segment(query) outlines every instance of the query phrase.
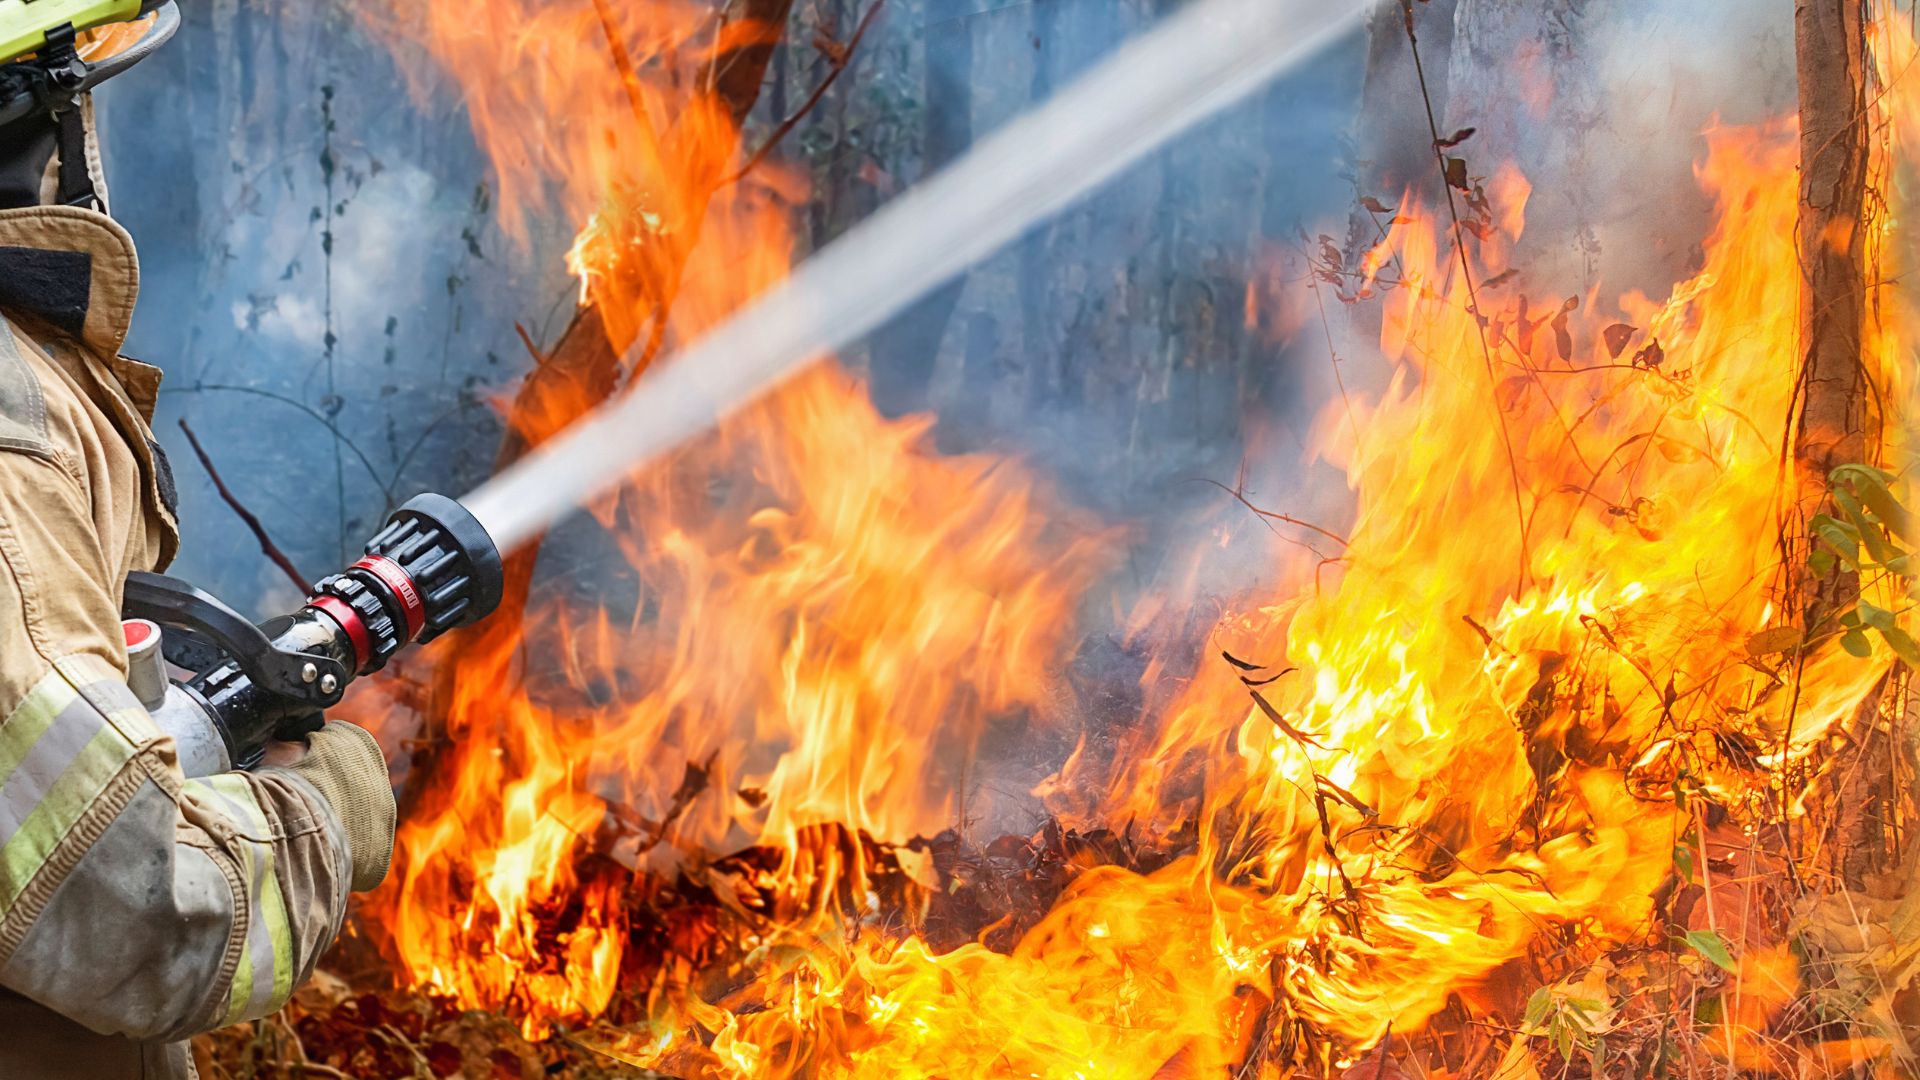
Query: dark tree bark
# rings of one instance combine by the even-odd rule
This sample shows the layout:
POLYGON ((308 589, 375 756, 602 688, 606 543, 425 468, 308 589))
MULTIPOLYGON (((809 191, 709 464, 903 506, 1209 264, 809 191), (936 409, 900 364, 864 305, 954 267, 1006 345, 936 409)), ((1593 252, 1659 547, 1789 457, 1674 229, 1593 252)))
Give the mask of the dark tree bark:
MULTIPOLYGON (((1862 0, 1800 0, 1794 13, 1801 127, 1799 254, 1802 274, 1799 406, 1793 453, 1800 467, 1803 519, 1827 503, 1826 474, 1837 465, 1868 461, 1877 455, 1879 438, 1862 345, 1867 313, 1866 217, 1870 135, 1867 111, 1867 44, 1862 0)), ((1894 829, 1897 806, 1893 743, 1879 692, 1856 711, 1839 750, 1827 764, 1831 794, 1820 802, 1827 815, 1821 861, 1841 883, 1861 890, 1873 875, 1889 870, 1897 857, 1894 829)), ((1834 634, 1834 616, 1852 605, 1861 593, 1857 575, 1837 570, 1823 577, 1807 576, 1800 586, 1809 638, 1834 634)))
POLYGON ((1819 478, 1836 465, 1867 460, 1871 403, 1861 354, 1866 312, 1865 221, 1868 145, 1865 34, 1860 0, 1801 0, 1796 9, 1796 54, 1799 79, 1802 159, 1798 240, 1802 272, 1801 407, 1796 457, 1819 478))

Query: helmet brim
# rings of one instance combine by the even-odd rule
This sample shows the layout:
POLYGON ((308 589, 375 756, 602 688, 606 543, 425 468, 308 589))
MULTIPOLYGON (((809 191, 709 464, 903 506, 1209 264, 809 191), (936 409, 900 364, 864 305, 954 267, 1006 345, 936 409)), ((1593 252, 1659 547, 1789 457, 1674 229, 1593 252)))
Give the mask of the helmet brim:
MULTIPOLYGON (((76 95, 87 92, 132 68, 172 38, 180 28, 181 17, 176 0, 155 0, 150 6, 143 4, 143 18, 151 15, 150 24, 136 41, 108 56, 88 62, 85 76, 66 92, 76 95)), ((41 102, 36 94, 24 91, 13 94, 10 99, 0 99, 0 128, 32 113, 41 102)))

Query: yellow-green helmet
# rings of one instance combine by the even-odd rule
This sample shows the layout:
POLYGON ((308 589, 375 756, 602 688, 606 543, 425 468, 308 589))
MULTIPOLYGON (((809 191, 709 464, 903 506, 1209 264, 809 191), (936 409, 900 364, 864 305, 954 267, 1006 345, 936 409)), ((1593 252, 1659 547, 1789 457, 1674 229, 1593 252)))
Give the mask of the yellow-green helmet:
POLYGON ((58 99, 82 93, 132 66, 168 39, 179 26, 179 13, 172 0, 0 0, 0 127, 39 108, 58 108, 58 99))

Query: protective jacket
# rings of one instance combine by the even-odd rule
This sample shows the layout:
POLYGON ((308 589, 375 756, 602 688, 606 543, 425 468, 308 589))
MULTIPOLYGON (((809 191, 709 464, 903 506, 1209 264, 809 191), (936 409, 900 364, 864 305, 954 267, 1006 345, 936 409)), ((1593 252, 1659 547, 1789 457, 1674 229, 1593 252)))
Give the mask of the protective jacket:
POLYGON ((182 1078, 195 1076, 184 1040, 195 1033, 270 1014, 305 980, 342 925, 352 871, 342 818, 296 769, 270 769, 184 780, 173 750, 125 684, 127 660, 119 613, 126 574, 165 566, 177 546, 171 475, 148 429, 160 379, 157 370, 119 356, 134 304, 138 267, 128 233, 104 215, 67 206, 0 210, 0 666, 0 1080, 182 1078))

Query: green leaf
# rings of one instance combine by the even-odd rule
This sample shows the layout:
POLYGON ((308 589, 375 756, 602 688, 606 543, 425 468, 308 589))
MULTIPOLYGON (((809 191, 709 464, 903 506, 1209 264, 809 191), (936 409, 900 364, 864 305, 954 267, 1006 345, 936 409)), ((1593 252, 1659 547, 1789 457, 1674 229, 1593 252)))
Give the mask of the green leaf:
POLYGON ((1718 933, 1712 930, 1692 930, 1683 935, 1686 944, 1716 965, 1729 972, 1737 972, 1737 966, 1725 941, 1718 933))
POLYGON ((1809 570, 1817 577, 1824 577, 1831 573, 1835 567, 1837 561, 1833 552, 1824 548, 1817 548, 1810 555, 1808 559, 1809 570))
POLYGON ((1684 842, 1674 846, 1672 859, 1677 872, 1682 880, 1690 884, 1694 882, 1694 853, 1692 848, 1684 842))
POLYGON ((1890 611, 1863 600, 1858 603, 1857 609, 1860 615, 1860 621, 1864 626, 1884 631, 1897 626, 1894 614, 1890 611))
POLYGON ((1896 656, 1911 666, 1920 668, 1920 644, 1905 630, 1896 626, 1881 628, 1881 634, 1896 656))
POLYGON ((1856 628, 1849 630, 1841 636, 1840 642, 1843 649, 1849 654, 1862 659, 1870 657, 1872 652, 1870 641, 1862 630, 1856 628))
POLYGON ((1542 986, 1529 997, 1523 1026, 1530 1030, 1538 1028, 1545 1019, 1553 1004, 1551 987, 1542 986))
POLYGON ((1887 542, 1878 523, 1872 520, 1856 498, 1845 489, 1835 489, 1832 493, 1835 504, 1841 509, 1874 560, 1883 563, 1895 557, 1896 553, 1887 542))
POLYGON ((1893 495, 1885 483, 1860 483, 1856 488, 1860 498, 1892 535, 1909 544, 1917 542, 1912 515, 1893 495))
POLYGON ((1836 467, 1829 472, 1829 486, 1849 485, 1858 488, 1876 485, 1884 489, 1888 488, 1896 479, 1893 474, 1869 465, 1858 463, 1848 463, 1836 467))
POLYGON ((1815 519, 1813 529, 1816 536, 1834 550, 1846 563, 1858 565, 1859 557, 1859 539, 1856 530, 1850 524, 1837 521, 1829 517, 1822 516, 1815 519))

